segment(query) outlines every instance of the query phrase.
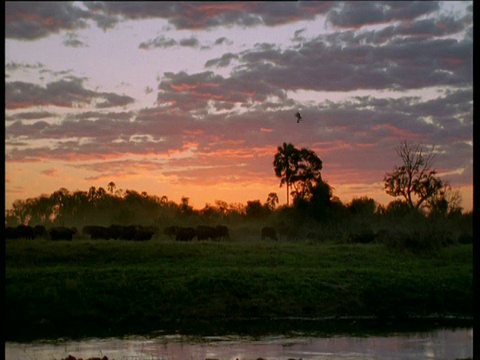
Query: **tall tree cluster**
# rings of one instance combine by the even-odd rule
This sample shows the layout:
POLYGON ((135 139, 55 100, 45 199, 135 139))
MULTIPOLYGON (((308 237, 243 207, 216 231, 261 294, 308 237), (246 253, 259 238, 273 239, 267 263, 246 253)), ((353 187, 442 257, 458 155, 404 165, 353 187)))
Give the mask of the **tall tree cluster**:
POLYGON ((283 145, 278 147, 274 159, 273 163, 275 175, 280 178, 280 186, 286 185, 287 193, 287 207, 289 204, 290 195, 295 199, 299 199, 310 200, 317 185, 322 182, 321 174, 322 166, 322 161, 313 151, 307 148, 296 149, 292 143, 283 143, 283 145))

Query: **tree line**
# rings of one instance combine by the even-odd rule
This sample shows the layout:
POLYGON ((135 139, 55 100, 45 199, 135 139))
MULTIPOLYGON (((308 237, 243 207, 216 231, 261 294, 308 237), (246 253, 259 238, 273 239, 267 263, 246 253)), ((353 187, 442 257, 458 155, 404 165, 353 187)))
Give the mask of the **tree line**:
POLYGON ((256 222, 285 228, 287 233, 303 224, 327 224, 332 227, 335 223, 354 228, 377 227, 394 227, 388 221, 399 223, 398 219, 405 219, 408 226, 419 221, 448 220, 449 223, 462 221, 468 225, 471 213, 463 214, 458 193, 451 190, 448 184, 439 178, 433 166, 434 155, 433 148, 427 153, 422 145, 410 145, 405 141, 396 150, 402 164, 394 167, 393 171, 384 174, 384 186, 386 193, 396 198, 386 206, 380 205, 373 198, 359 197, 346 204, 333 194, 333 188, 321 178, 322 160, 309 148, 298 149, 293 144, 285 143, 278 147, 272 163, 275 175, 280 179, 280 187, 286 186, 288 204, 280 207, 277 194, 273 192, 267 195, 266 201, 250 200, 244 204, 232 203, 216 200, 214 204, 206 204, 204 208, 196 211, 189 203, 189 198, 184 196, 178 204, 164 196, 157 196, 129 189, 118 189, 112 180, 106 188, 92 186, 86 191, 70 191, 64 187, 50 194, 24 200, 16 200, 6 214, 6 226, 29 225, 62 226, 109 225, 113 224, 153 226, 162 227, 189 224, 236 224, 244 222, 256 222))

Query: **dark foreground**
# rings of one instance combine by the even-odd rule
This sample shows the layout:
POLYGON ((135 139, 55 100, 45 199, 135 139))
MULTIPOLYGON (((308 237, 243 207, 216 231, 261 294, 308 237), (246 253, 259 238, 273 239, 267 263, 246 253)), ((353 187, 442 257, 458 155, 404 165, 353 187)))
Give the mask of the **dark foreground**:
POLYGON ((18 240, 6 242, 6 275, 5 279, 6 341, 29 341, 41 338, 69 338, 120 336, 128 334, 175 333, 198 335, 287 333, 295 329, 316 333, 360 333, 427 329, 442 326, 472 326, 473 320, 472 245, 449 246, 433 254, 414 255, 390 252, 381 244, 356 245, 318 244, 303 242, 202 242, 180 243, 172 241, 153 241, 138 243, 115 241, 85 241, 60 242, 18 240))

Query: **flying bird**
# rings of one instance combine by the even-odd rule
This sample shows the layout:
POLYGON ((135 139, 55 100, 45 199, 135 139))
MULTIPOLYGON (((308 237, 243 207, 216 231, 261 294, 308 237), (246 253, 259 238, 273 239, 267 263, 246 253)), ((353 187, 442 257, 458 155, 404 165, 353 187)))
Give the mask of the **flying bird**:
POLYGON ((297 123, 299 123, 302 119, 302 117, 298 111, 297 111, 295 115, 297 119, 297 123))

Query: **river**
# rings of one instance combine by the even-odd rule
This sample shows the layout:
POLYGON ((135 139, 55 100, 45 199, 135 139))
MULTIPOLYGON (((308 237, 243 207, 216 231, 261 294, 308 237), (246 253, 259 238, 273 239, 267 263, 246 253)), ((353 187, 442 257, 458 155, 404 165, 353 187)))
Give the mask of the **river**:
POLYGON ((419 360, 426 359, 451 360, 473 358, 473 327, 449 329, 445 328, 422 332, 394 333, 383 335, 348 336, 340 335, 324 337, 310 336, 300 333, 287 336, 263 336, 259 337, 239 336, 189 336, 181 335, 133 336, 121 338, 93 338, 78 340, 37 341, 30 343, 5 342, 5 359, 14 360, 32 359, 41 360, 59 360, 70 355, 86 360, 91 357, 106 357, 110 360, 203 360, 207 359, 230 360, 270 359, 281 360, 295 359, 312 360, 370 360, 374 359, 391 360, 419 360))

